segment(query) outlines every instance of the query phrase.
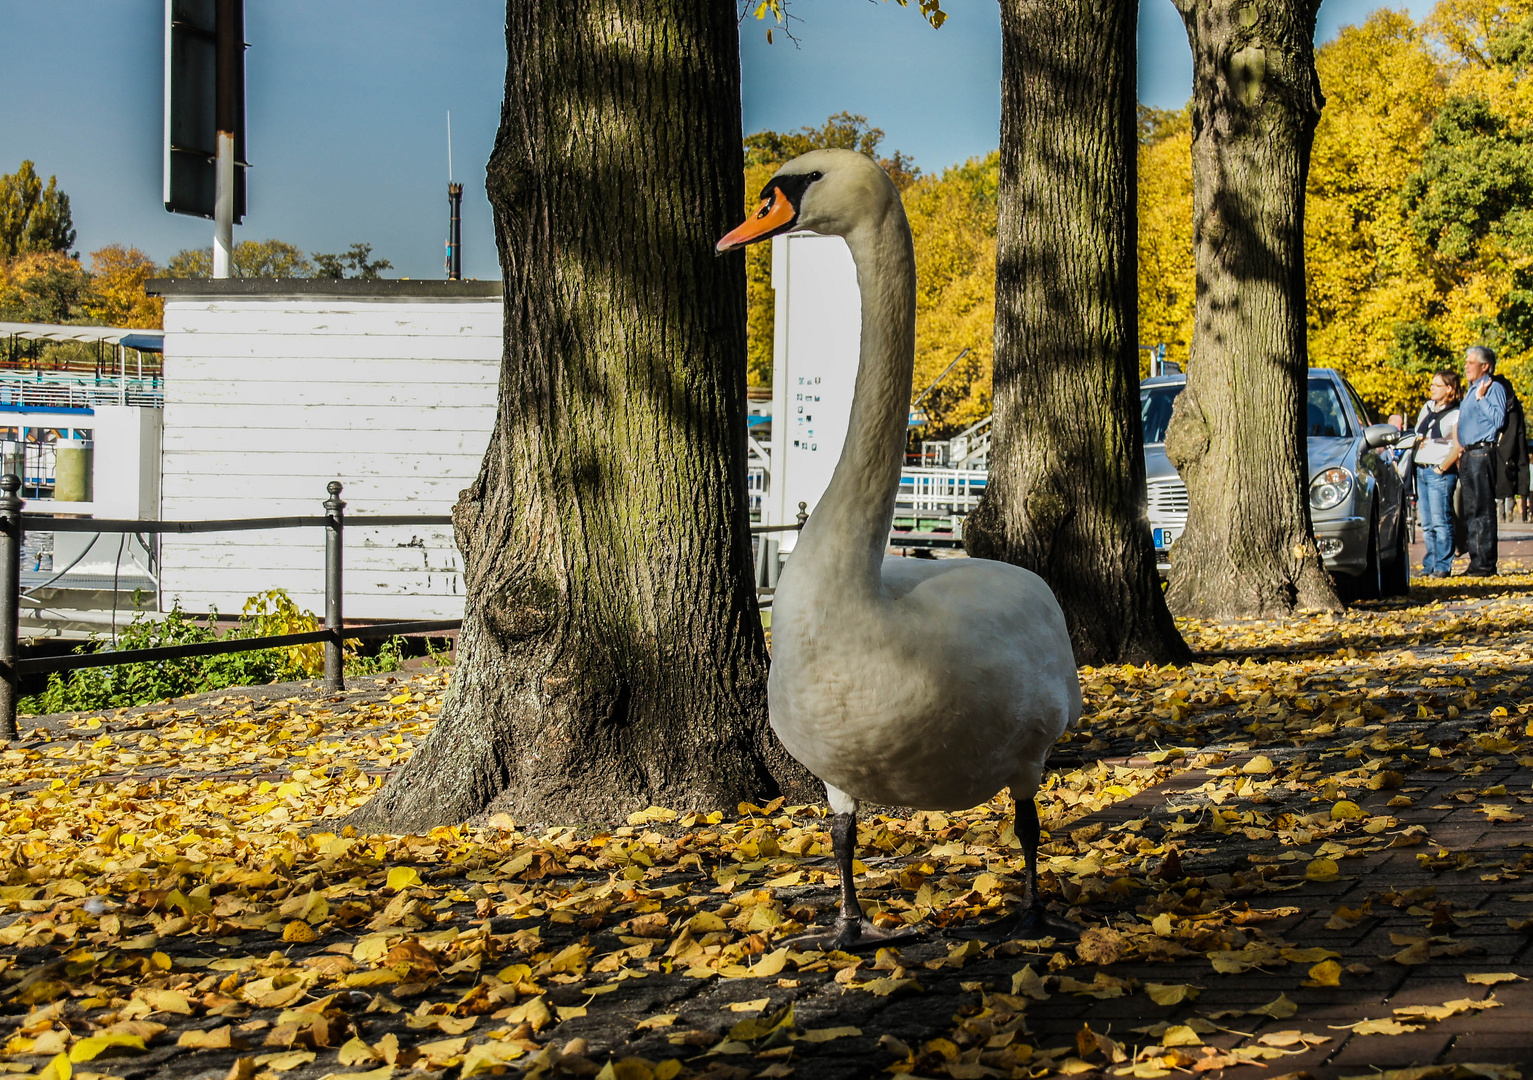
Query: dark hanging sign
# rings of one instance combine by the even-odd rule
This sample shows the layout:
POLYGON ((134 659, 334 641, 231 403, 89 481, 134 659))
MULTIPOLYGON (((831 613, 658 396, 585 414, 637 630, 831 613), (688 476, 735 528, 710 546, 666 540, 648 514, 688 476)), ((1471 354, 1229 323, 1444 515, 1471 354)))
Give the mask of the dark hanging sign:
POLYGON ((240 223, 246 211, 245 87, 243 0, 165 0, 164 203, 168 211, 213 219, 216 197, 216 148, 218 131, 233 132, 235 153, 234 223, 240 223))

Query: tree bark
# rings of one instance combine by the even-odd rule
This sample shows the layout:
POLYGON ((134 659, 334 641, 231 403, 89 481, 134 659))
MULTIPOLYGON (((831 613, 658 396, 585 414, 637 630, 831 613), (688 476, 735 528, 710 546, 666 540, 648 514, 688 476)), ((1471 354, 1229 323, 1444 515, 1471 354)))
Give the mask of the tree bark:
POLYGON ((1146 488, 1138 394, 1136 225, 1137 124, 1135 86, 1136 2, 1126 0, 1001 0, 1003 59, 994 375, 994 417, 987 493, 965 523, 966 548, 973 555, 1012 562, 1038 572, 1052 587, 1064 610, 1078 662, 1183 662, 1189 655, 1162 600, 1146 513, 1146 488))
POLYGON ((454 509, 468 595, 457 662, 439 721, 414 756, 350 822, 373 830, 418 830, 500 812, 540 822, 606 818, 652 804, 719 808, 771 794, 806 777, 770 735, 766 709, 767 656, 755 598, 746 501, 744 285, 742 260, 714 258, 713 242, 737 222, 744 197, 737 22, 733 0, 658 0, 640 12, 619 0, 518 0, 507 5, 508 70, 501 124, 486 176, 504 277, 506 332, 497 421, 480 473, 454 509))
POLYGON ((1190 509, 1186 531, 1173 549, 1168 604, 1178 614, 1210 618, 1274 616, 1302 608, 1341 608, 1314 541, 1307 496, 1306 396, 1308 367, 1303 240, 1304 197, 1311 144, 1323 101, 1312 53, 1317 0, 1177 0, 1194 56, 1193 130, 1194 240, 1197 281, 1196 321, 1186 388, 1177 399, 1167 437, 1167 454, 1187 485, 1190 509))

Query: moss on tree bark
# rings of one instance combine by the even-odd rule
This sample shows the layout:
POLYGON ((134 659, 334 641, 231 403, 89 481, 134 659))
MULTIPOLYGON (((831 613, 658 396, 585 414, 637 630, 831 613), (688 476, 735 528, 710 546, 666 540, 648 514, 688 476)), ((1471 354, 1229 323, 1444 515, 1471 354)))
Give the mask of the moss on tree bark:
POLYGON ((1002 0, 1003 68, 995 340, 994 420, 987 493, 964 527, 969 553, 1024 565, 1050 582, 1066 616, 1078 662, 1181 662, 1189 656, 1162 599, 1145 511, 1146 488, 1138 396, 1136 213, 1135 4, 1124 0, 1002 0))
POLYGON ((1173 549, 1168 604, 1179 614, 1213 618, 1270 616, 1304 608, 1341 607, 1314 543, 1307 496, 1307 341, 1303 236, 1305 186, 1312 138, 1324 102, 1314 66, 1313 39, 1317 0, 1174 0, 1184 19, 1194 59, 1193 128, 1194 226, 1197 302, 1186 389, 1177 399, 1167 436, 1167 453, 1188 487, 1190 512, 1186 530, 1173 549))
POLYGON ((755 600, 746 503, 744 284, 741 259, 714 257, 713 242, 736 223, 743 202, 737 22, 733 0, 660 0, 641 9, 617 0, 528 0, 507 5, 508 69, 501 123, 487 176, 505 285, 505 347, 496 424, 480 473, 454 509, 468 595, 457 661, 440 720, 413 757, 350 822, 374 830, 417 830, 497 812, 539 822, 608 818, 651 804, 726 808, 806 780, 769 731, 766 709, 767 655, 755 600))

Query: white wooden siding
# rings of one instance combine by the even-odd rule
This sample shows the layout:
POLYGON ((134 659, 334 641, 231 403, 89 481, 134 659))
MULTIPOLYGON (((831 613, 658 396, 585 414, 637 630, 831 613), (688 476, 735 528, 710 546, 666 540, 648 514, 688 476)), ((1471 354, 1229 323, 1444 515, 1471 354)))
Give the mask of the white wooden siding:
MULTIPOLYGON (((216 298, 168 296, 165 315, 165 413, 161 514, 166 520, 321 514, 327 481, 340 479, 348 514, 445 514, 478 472, 495 416, 501 350, 501 305, 498 300, 299 297, 216 298)), ((161 543, 161 604, 179 603, 186 611, 235 613, 256 592, 281 587, 309 610, 323 611, 323 534, 319 528, 250 533, 166 535, 161 543)), ((369 528, 359 525, 346 529, 344 614, 350 619, 452 618, 462 614, 461 561, 449 526, 369 528)))

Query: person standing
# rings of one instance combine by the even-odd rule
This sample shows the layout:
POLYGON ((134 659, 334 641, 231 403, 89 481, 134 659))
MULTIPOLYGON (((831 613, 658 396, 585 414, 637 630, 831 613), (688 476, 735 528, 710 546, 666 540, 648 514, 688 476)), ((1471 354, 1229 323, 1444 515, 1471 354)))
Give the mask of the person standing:
POLYGON ((1440 370, 1432 378, 1428 400, 1419 413, 1414 429, 1420 437, 1414 450, 1418 510, 1426 547, 1422 570, 1428 576, 1442 578, 1450 577, 1453 549, 1452 496, 1458 480, 1457 462, 1461 452, 1455 438, 1459 420, 1458 404, 1460 381, 1456 372, 1440 370))
POLYGON ((1496 493, 1500 511, 1499 520, 1509 522, 1513 520, 1516 498, 1522 498, 1525 504, 1529 491, 1529 471, 1527 449, 1527 427, 1522 403, 1511 383, 1504 375, 1497 374, 1492 377, 1503 391, 1506 401, 1506 417, 1498 438, 1497 451, 1496 493))
POLYGON ((1456 439, 1463 452, 1459 459, 1461 506, 1466 528, 1466 540, 1470 561, 1465 573, 1469 576, 1491 576, 1497 572, 1497 523, 1496 504, 1497 440, 1506 418, 1505 391, 1494 379, 1496 355, 1489 347, 1475 345, 1466 350, 1464 362, 1466 384, 1460 409, 1456 439))

